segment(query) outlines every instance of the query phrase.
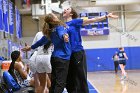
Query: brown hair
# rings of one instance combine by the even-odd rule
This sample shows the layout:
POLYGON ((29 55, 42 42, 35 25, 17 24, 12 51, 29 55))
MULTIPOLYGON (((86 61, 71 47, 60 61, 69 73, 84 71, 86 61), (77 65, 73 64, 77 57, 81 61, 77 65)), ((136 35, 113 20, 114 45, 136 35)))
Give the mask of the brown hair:
POLYGON ((77 14, 76 10, 74 10, 71 6, 71 14, 73 14, 72 17, 72 19, 74 19, 78 18, 78 14, 77 14))
POLYGON ((120 47, 119 50, 122 50, 123 48, 124 47, 120 47))
POLYGON ((43 35, 44 35, 48 38, 50 38, 51 33, 52 33, 54 28, 59 25, 63 25, 65 28, 65 24, 59 20, 58 21, 54 21, 54 17, 53 14, 50 13, 46 15, 44 21, 43 28, 42 33, 43 31, 43 35))

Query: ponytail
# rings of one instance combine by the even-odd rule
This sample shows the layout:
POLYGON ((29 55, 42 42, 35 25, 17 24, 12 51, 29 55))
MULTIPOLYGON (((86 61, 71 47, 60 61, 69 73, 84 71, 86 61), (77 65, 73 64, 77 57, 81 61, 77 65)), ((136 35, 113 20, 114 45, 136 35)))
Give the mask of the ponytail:
POLYGON ((52 42, 49 40, 47 44, 45 44, 43 49, 44 53, 46 53, 52 42))
POLYGON ((16 77, 14 73, 14 69, 15 61, 12 61, 11 63, 8 71, 17 82, 16 77))
POLYGON ((42 29, 43 35, 44 35, 48 38, 50 38, 51 30, 49 24, 45 22, 43 25, 43 31, 42 29))
POLYGON ((16 61, 19 57, 20 56, 20 52, 18 51, 14 51, 11 53, 11 57, 12 61, 9 68, 8 72, 12 75, 15 80, 17 81, 14 73, 14 66, 16 61))

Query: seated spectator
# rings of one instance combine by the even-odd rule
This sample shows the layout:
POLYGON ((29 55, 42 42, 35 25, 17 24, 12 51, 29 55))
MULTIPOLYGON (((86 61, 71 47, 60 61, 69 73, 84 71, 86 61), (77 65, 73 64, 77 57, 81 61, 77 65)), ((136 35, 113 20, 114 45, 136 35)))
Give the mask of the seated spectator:
POLYGON ((22 59, 20 55, 20 52, 18 51, 14 51, 11 53, 11 57, 12 61, 10 65, 8 72, 9 70, 9 72, 18 83, 21 87, 34 86, 34 79, 29 76, 30 72, 29 74, 29 69, 27 65, 23 64, 24 63, 20 60, 22 59))

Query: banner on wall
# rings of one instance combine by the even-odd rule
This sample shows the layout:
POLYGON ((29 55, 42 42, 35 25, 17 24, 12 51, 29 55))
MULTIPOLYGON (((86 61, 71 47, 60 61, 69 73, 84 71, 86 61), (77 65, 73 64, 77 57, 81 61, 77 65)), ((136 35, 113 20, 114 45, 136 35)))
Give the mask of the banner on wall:
POLYGON ((0 31, 3 31, 3 11, 2 4, 3 4, 2 0, 0 0, 0 31))
POLYGON ((14 16, 13 3, 11 2, 9 2, 9 32, 12 36, 14 33, 14 16))
POLYGON ((19 10, 15 7, 16 20, 16 34, 17 38, 21 38, 22 36, 21 25, 21 21, 20 14, 19 10))
POLYGON ((9 32, 9 28, 8 19, 8 0, 3 0, 3 20, 4 26, 4 30, 7 34, 9 32))
MULTIPOLYGON (((102 35, 109 35, 109 34, 108 19, 107 19, 97 22, 86 25, 81 27, 81 34, 82 36, 95 35, 97 36, 102 35)), ((80 13, 80 18, 84 20, 98 17, 105 15, 107 15, 107 12, 100 12, 96 13, 80 13)))

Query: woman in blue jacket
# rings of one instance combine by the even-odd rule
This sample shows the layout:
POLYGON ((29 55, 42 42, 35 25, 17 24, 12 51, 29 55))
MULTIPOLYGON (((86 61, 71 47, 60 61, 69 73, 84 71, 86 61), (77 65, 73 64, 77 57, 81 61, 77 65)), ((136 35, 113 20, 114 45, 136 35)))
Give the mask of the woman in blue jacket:
POLYGON ((103 20, 107 18, 118 18, 118 16, 114 15, 111 13, 110 13, 107 15, 95 18, 85 20, 81 19, 77 19, 78 17, 78 15, 76 11, 72 8, 69 8, 65 9, 63 13, 63 17, 65 18, 67 22, 66 23, 68 27, 70 40, 72 48, 72 56, 71 54, 69 69, 67 83, 67 87, 68 93, 89 93, 87 82, 87 70, 86 59, 85 52, 82 45, 82 41, 80 31, 80 27, 81 29, 82 25, 84 25, 92 23, 103 20))
POLYGON ((33 45, 30 48, 29 46, 22 49, 24 51, 26 51, 37 48, 39 46, 41 46, 45 44, 46 44, 50 39, 53 44, 54 46, 54 51, 52 52, 51 61, 52 68, 51 83, 51 87, 49 91, 49 93, 62 93, 64 89, 64 88, 66 85, 66 80, 68 72, 70 56, 71 54, 71 47, 68 36, 67 31, 65 28, 65 26, 55 15, 51 13, 52 14, 48 14, 45 18, 44 21, 43 32, 44 36, 38 41, 33 45))

